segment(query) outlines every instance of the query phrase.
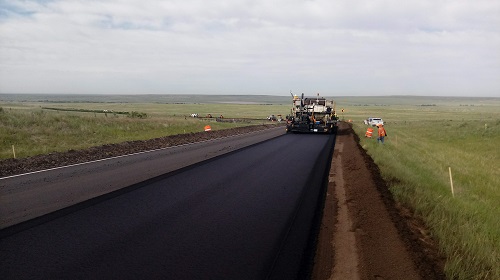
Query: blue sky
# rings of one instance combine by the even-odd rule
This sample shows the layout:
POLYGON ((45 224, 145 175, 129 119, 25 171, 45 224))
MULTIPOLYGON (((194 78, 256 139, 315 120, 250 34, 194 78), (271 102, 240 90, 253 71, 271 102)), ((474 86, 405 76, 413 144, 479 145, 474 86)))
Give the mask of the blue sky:
POLYGON ((164 1, 106 0, 22 1, 0 0, 0 93, 157 94, 253 94, 288 95, 290 91, 329 95, 415 95, 438 96, 500 96, 500 0, 432 0, 410 1, 382 0, 307 0, 246 1, 234 0, 170 0, 164 1))

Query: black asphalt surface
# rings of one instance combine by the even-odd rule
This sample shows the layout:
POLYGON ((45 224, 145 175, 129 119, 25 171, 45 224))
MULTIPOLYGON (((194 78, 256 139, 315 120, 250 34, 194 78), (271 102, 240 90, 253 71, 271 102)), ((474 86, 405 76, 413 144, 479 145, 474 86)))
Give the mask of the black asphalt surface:
POLYGON ((16 230, 15 226, 3 231, 0 241, 0 274, 2 279, 292 279, 306 275, 311 249, 311 233, 326 185, 335 135, 292 134, 286 135, 191 166, 70 207, 37 219, 16 230))
POLYGON ((200 162, 285 134, 285 130, 282 126, 259 131, 183 145, 154 150, 117 157, 31 173, 0 178, 0 229, 8 227, 75 204, 161 175, 200 162))

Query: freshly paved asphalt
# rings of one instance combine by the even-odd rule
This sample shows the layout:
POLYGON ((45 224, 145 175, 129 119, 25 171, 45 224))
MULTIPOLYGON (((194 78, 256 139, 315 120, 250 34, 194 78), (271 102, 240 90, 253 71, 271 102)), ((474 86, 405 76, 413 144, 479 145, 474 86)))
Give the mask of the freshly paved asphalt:
POLYGON ((311 230, 325 187, 335 135, 294 135, 283 136, 182 169, 76 205, 40 218, 29 227, 25 226, 17 231, 4 232, 0 240, 0 274, 3 279, 292 279, 306 275, 309 254, 311 230))
POLYGON ((27 174, 18 175, 0 178, 0 229, 2 229, 87 200, 182 168, 230 152, 285 134, 283 126, 249 133, 184 145, 155 150, 90 162, 27 174))

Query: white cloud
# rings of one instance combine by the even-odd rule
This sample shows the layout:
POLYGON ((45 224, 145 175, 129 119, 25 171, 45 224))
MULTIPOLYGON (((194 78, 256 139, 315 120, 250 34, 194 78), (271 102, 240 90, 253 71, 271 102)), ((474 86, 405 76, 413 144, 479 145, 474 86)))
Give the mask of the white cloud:
POLYGON ((288 94, 289 89, 337 95, 352 94, 488 95, 500 96, 500 42, 500 2, 492 0, 472 1, 396 1, 392 0, 350 1, 227 1, 178 0, 141 2, 129 0, 87 1, 66 0, 62 1, 4 1, 0 6, 0 92, 123 93, 203 93, 288 94))

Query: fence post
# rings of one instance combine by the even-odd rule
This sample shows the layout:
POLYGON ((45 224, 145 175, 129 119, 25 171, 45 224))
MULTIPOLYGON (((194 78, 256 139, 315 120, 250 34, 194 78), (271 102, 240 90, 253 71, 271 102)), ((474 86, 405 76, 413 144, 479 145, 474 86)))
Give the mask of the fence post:
POLYGON ((454 192, 453 183, 452 176, 451 167, 449 167, 449 171, 450 181, 452 196, 454 197, 454 192))

